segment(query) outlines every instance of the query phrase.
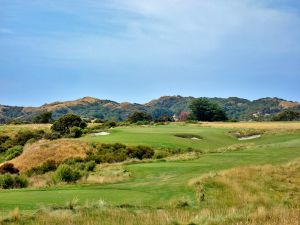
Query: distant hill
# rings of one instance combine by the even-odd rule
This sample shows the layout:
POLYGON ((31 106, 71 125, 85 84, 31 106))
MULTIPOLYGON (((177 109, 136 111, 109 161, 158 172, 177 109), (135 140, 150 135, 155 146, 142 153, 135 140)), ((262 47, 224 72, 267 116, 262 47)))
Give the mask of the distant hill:
MULTIPOLYGON (((165 96, 151 101, 145 104, 127 103, 129 102, 120 103, 109 100, 105 100, 89 97, 85 97, 74 101, 56 102, 45 104, 39 107, 30 107, 10 106, 0 105, 0 123, 5 123, 12 120, 18 119, 27 121, 31 121, 34 116, 42 112, 49 111, 53 112, 54 118, 57 118, 67 113, 74 113, 86 118, 113 119, 119 121, 125 120, 130 114, 136 111, 142 111, 150 113, 154 117, 156 118, 162 115, 178 115, 183 111, 189 111, 188 106, 195 97, 169 96, 165 96)), ((224 108, 229 118, 234 119, 245 120, 258 119, 267 120, 271 116, 288 108, 292 109, 296 111, 300 111, 300 103, 277 98, 264 98, 252 101, 236 97, 232 97, 228 98, 209 98, 210 100, 215 102, 224 108)))

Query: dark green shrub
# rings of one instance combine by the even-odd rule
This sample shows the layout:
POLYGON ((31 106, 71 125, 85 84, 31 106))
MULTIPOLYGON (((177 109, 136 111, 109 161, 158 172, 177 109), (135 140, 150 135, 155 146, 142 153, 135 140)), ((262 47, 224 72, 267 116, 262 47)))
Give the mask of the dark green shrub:
POLYGON ((6 160, 10 160, 22 154, 23 150, 23 147, 20 145, 16 145, 18 146, 15 146, 9 149, 5 152, 5 158, 6 160))
POLYGON ((15 181, 14 188, 26 188, 28 185, 28 181, 26 177, 19 175, 21 176, 15 176, 15 181))
POLYGON ((96 166, 96 162, 94 161, 90 161, 86 163, 85 166, 86 171, 91 171, 91 172, 95 170, 96 166))
POLYGON ((0 175, 0 188, 5 189, 20 188, 24 188, 28 186, 28 181, 26 177, 17 175, 5 174, 4 175, 0 175))
POLYGON ((70 166, 69 165, 61 164, 57 169, 55 173, 55 177, 60 181, 71 183, 69 182, 75 182, 81 178, 81 175, 79 171, 75 170, 70 166))
POLYGON ((47 161, 42 164, 42 165, 32 168, 28 171, 27 170, 27 175, 30 176, 33 174, 44 174, 48 172, 56 170, 58 165, 56 161, 52 160, 47 160, 47 161))
POLYGON ((43 123, 41 124, 51 123, 53 121, 52 116, 52 112, 44 112, 42 113, 41 113, 33 118, 33 122, 36 123, 43 123))
POLYGON ((74 138, 78 138, 82 136, 83 133, 81 128, 77 127, 72 127, 70 130, 70 135, 69 136, 74 138))
POLYGON ((19 172, 19 170, 13 166, 15 165, 11 163, 4 163, 4 164, 0 166, 0 174, 10 173, 11 174, 18 174, 19 172))
POLYGON ((137 147, 132 147, 128 148, 127 153, 130 158, 136 158, 141 160, 143 159, 152 158, 153 154, 154 156, 154 151, 151 147, 143 146, 135 146, 137 147))
POLYGON ((118 124, 114 121, 106 121, 103 125, 106 127, 110 128, 118 126, 116 125, 118 124))
POLYGON ((3 174, 5 175, 0 175, 0 188, 5 189, 7 189, 14 188, 14 177, 12 175, 8 174, 3 174))
POLYGON ((135 112, 129 116, 127 120, 131 123, 135 123, 143 121, 144 122, 148 121, 148 122, 152 121, 152 116, 144 112, 135 112))
POLYGON ((61 117, 55 122, 54 123, 51 128, 54 131, 58 132, 63 135, 66 134, 70 134, 70 129, 73 127, 78 127, 82 129, 86 128, 87 126, 87 124, 82 120, 80 116, 72 114, 67 114, 61 117))

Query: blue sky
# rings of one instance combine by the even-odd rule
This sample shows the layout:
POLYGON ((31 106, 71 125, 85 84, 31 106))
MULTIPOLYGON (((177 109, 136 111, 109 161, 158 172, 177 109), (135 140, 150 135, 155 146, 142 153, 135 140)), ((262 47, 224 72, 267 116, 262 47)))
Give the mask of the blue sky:
POLYGON ((86 96, 91 96, 106 99, 143 103, 163 95, 171 95, 221 97, 235 96, 253 99, 269 96, 275 96, 300 102, 300 1, 294 0, 118 0, 0 0, 0 104, 17 105, 37 105, 58 100, 71 100, 86 96))

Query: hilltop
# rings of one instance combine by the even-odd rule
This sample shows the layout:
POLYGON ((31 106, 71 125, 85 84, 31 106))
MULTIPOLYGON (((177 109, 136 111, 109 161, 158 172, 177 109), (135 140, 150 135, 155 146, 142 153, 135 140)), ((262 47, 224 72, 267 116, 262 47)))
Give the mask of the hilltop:
MULTIPOLYGON (((165 114, 172 115, 177 115, 184 111, 188 111, 189 104, 195 97, 184 97, 177 95, 179 96, 164 96, 144 104, 131 103, 127 102, 120 103, 109 100, 103 100, 91 97, 86 97, 72 101, 55 102, 37 107, 12 106, 0 105, 0 123, 5 123, 11 120, 17 119, 30 121, 34 116, 42 112, 49 111, 53 112, 54 118, 57 118, 66 113, 74 113, 86 118, 113 119, 119 121, 125 120, 130 114, 136 111, 144 111, 149 113, 155 118, 165 114)), ((290 108, 300 112, 300 103, 277 98, 263 98, 252 101, 246 99, 235 97, 231 97, 227 98, 208 98, 217 103, 224 108, 229 118, 243 120, 248 120, 258 118, 265 119, 285 109, 290 108)))

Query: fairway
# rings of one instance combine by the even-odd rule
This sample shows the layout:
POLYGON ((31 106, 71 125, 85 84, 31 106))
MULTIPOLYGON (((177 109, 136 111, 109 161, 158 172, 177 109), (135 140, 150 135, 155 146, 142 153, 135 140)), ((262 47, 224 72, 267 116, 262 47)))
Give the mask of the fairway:
POLYGON ((219 128, 203 126, 196 124, 197 125, 183 124, 170 125, 160 126, 128 127, 123 127, 113 128, 107 131, 111 134, 110 135, 104 136, 86 135, 81 139, 90 142, 113 143, 117 142, 132 145, 147 145, 156 148, 168 148, 177 149, 179 148, 184 149, 191 148, 205 152, 209 152, 218 148, 240 143, 242 143, 227 132, 235 129, 233 128, 219 128), (177 134, 187 134, 200 136, 202 139, 183 138, 175 136, 177 134))
MULTIPOLYGON (((201 155, 198 159, 183 161, 160 161, 144 163, 124 165, 124 169, 130 171, 131 177, 127 180, 119 183, 102 185, 74 185, 36 189, 12 190, 0 190, 0 209, 4 213, 17 207, 28 212, 33 212, 43 205, 64 204, 72 199, 77 198, 82 204, 87 201, 102 199, 113 205, 126 204, 150 207, 157 207, 167 205, 173 200, 185 197, 189 199, 193 202, 195 198, 194 188, 188 185, 190 180, 204 174, 218 171, 230 168, 248 165, 275 164, 284 163, 294 159, 300 157, 300 135, 299 131, 271 133, 264 134, 261 138, 242 142, 251 146, 244 149, 220 153, 209 153, 201 155)), ((229 129, 197 126, 191 125, 184 126, 176 125, 167 125, 169 126, 149 127, 128 127, 116 128, 111 130, 111 136, 96 137, 92 136, 84 137, 83 140, 104 142, 111 143, 118 142, 132 144, 143 144, 158 147, 177 147, 186 148, 191 147, 209 152, 220 147, 236 145, 239 141, 228 133, 229 129), (182 139, 172 136, 177 133, 190 133, 199 135, 204 138, 196 141, 182 139)))

